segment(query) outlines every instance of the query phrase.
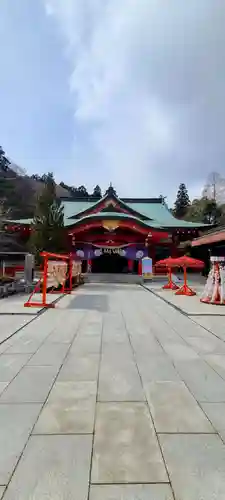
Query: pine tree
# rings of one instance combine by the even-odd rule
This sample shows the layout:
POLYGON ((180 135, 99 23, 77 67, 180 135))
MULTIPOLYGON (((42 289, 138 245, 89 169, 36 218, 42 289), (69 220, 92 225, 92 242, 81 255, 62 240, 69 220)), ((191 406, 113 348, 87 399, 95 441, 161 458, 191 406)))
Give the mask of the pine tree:
POLYGON ((181 183, 178 190, 174 208, 174 215, 178 218, 182 218, 185 216, 190 205, 190 201, 187 189, 185 184, 183 183, 181 183))
POLYGON ((64 228, 64 218, 63 207, 61 204, 61 200, 57 199, 56 194, 56 186, 52 172, 44 176, 44 186, 42 191, 38 198, 32 229, 32 234, 30 242, 30 246, 38 261, 39 254, 41 251, 60 252, 66 250, 66 246, 64 228))
POLYGON ((0 170, 5 171, 7 171, 10 164, 9 160, 6 158, 5 153, 0 145, 0 170))
POLYGON ((96 185, 93 191, 92 197, 93 196, 94 198, 98 198, 101 199, 102 195, 100 186, 98 185, 96 185))

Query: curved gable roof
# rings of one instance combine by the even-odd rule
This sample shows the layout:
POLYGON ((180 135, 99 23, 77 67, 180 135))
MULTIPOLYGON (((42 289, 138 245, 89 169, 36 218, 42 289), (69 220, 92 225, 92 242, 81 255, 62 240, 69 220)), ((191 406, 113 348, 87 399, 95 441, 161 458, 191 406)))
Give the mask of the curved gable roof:
POLYGON ((140 224, 144 226, 150 230, 151 227, 156 229, 163 230, 163 229, 158 223, 154 221, 150 221, 142 220, 132 215, 119 212, 97 212, 99 213, 91 214, 87 215, 83 217, 75 219, 69 218, 71 219, 67 219, 67 221, 66 225, 69 226, 76 226, 82 224, 88 223, 89 221, 109 219, 128 220, 126 219, 131 220, 135 223, 140 224))
MULTIPOLYGON (((120 214, 120 216, 128 216, 136 218, 139 222, 143 222, 150 227, 177 228, 191 229, 210 226, 202 223, 192 222, 176 219, 161 198, 143 199, 128 198, 120 199, 114 194, 107 194, 99 200, 87 199, 77 199, 75 200, 61 199, 64 207, 64 218, 65 226, 71 226, 76 223, 77 220, 80 220, 87 216, 101 214, 102 217, 107 214, 107 202, 104 207, 104 202, 111 201, 116 203, 115 211, 109 212, 107 216, 116 217, 120 214), (117 211, 117 206, 121 209, 117 211), (103 205, 104 211, 101 210, 103 205)), ((33 221, 30 219, 9 221, 17 224, 30 225, 33 221)))
POLYGON ((149 219, 156 221, 163 226, 168 227, 181 227, 185 228, 204 227, 206 224, 195 222, 191 222, 179 219, 173 216, 173 215, 165 203, 163 203, 160 199, 153 202, 134 202, 128 203, 128 206, 134 210, 136 206, 139 211, 149 219))
MULTIPOLYGON (((101 207, 105 205, 104 209, 107 209, 107 200, 109 204, 114 204, 121 209, 121 213, 129 213, 132 215, 141 219, 149 219, 149 217, 141 213, 137 208, 133 208, 127 204, 124 200, 119 199, 115 194, 111 195, 107 194, 102 198, 94 202, 87 201, 76 214, 70 215, 65 214, 67 217, 76 218, 88 215, 93 212, 98 214, 98 206, 99 208, 99 213, 101 213, 102 209, 101 207)), ((67 205, 68 207, 68 202, 67 205)))
MULTIPOLYGON (((116 201, 128 211, 133 215, 140 218, 141 220, 150 221, 161 226, 175 228, 184 228, 205 227, 203 223, 192 222, 176 219, 166 205, 160 198, 143 200, 138 199, 137 202, 135 199, 126 201, 126 199, 122 200, 115 198, 116 201)), ((96 202, 88 200, 64 201, 64 212, 66 220, 72 218, 77 219, 89 214, 87 212, 94 210, 101 205, 103 201, 107 199, 107 196, 96 202)))

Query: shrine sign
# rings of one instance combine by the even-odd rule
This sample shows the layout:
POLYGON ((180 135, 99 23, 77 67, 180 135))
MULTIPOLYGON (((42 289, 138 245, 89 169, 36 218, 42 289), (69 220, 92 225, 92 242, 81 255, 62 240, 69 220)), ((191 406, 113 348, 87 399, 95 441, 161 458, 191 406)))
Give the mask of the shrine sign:
POLYGON ((152 259, 148 257, 144 257, 142 260, 142 275, 144 279, 148 279, 152 278, 152 259))

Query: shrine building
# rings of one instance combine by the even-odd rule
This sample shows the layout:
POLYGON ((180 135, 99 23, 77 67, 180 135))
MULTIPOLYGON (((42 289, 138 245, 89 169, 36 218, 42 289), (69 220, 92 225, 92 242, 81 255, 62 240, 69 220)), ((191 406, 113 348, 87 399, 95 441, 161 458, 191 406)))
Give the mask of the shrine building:
MULTIPOLYGON (((138 264, 142 258, 148 256, 152 258, 153 266, 157 260, 171 256, 179 256, 179 246, 181 242, 199 237, 205 225, 199 223, 194 223, 176 219, 168 208, 163 198, 119 198, 111 185, 107 191, 105 196, 97 200, 93 198, 75 199, 61 199, 64 206, 64 223, 68 238, 68 250, 81 259, 83 264, 83 272, 104 273, 124 273, 129 272, 138 273, 138 264)), ((22 231, 29 232, 32 220, 11 221, 11 225, 22 231)))

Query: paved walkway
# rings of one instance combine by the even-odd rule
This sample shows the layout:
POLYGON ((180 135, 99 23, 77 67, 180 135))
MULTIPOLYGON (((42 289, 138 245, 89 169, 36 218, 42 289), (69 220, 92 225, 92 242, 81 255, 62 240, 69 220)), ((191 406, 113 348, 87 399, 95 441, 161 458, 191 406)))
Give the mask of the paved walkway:
MULTIPOLYGON (((175 294, 162 289, 162 283, 153 281, 152 283, 145 283, 144 286, 151 291, 161 298, 166 302, 168 302, 182 312, 183 312, 189 316, 225 316, 225 307, 216 306, 212 304, 206 304, 201 302, 200 299, 203 293, 204 289, 204 284, 199 283, 197 284, 193 282, 189 281, 188 283, 190 287, 194 289, 197 294, 194 296, 188 297, 175 294)), ((182 282, 178 283, 181 287, 182 282)))
MULTIPOLYGON (((190 319, 148 291, 138 286, 114 285, 87 285, 60 301, 57 308, 41 315, 0 346, 0 499, 9 500, 225 500, 225 343, 224 322, 223 317, 190 319)), ((4 326, 0 315, 0 329, 4 326)))

